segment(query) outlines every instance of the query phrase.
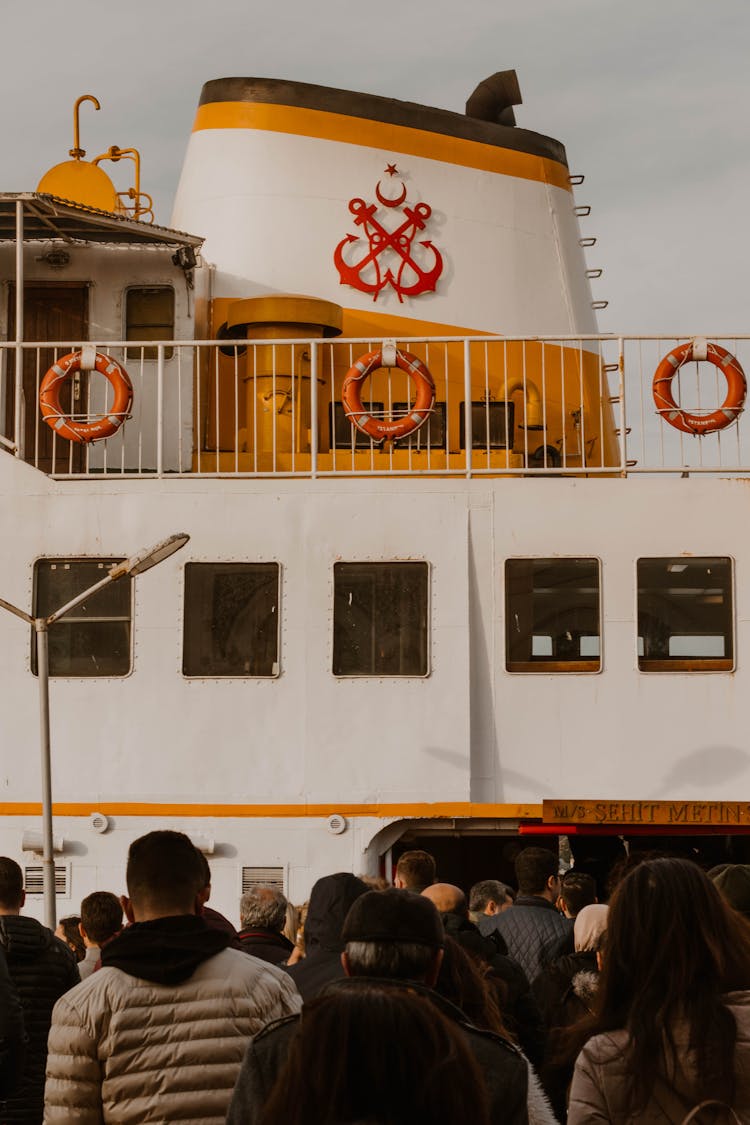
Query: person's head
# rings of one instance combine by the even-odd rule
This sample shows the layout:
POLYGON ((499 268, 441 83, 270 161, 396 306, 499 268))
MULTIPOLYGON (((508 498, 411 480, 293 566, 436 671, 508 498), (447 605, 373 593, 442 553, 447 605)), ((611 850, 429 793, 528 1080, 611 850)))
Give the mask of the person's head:
POLYGON ((710 877, 724 899, 731 907, 750 919, 750 865, 742 864, 729 864, 723 866, 716 874, 709 872, 710 877))
POLYGON ((83 961, 86 949, 80 930, 80 916, 73 915, 60 919, 55 930, 55 936, 65 943, 74 955, 77 962, 83 961))
POLYGON ((628 1055, 628 1076, 632 1109, 644 1106, 664 1065, 665 1043, 676 1058, 675 1030, 679 1025, 695 1048, 695 1102, 711 1096, 732 1103, 734 1084, 734 1048, 737 1026, 723 1002, 724 993, 750 989, 750 926, 724 903, 716 888, 697 865, 685 859, 661 858, 642 862, 620 882, 610 904, 595 1030, 628 1029, 632 1045, 628 1055))
POLYGON ((584 907, 597 903, 596 884, 592 876, 583 872, 572 869, 564 874, 561 879, 560 902, 564 915, 569 918, 575 918, 584 907))
POLYGON ((85 945, 101 947, 119 933, 122 928, 123 913, 122 904, 116 895, 107 891, 97 891, 85 897, 81 903, 80 931, 85 945))
POLYGON ((546 848, 528 847, 519 853, 515 861, 515 871, 520 895, 543 897, 554 903, 559 895, 559 863, 557 855, 546 848))
POLYGON ((469 913, 473 921, 480 915, 495 915, 513 905, 513 897, 508 887, 499 880, 482 880, 472 886, 469 895, 469 913))
POLYGON ((427 997, 398 988, 357 987, 333 989, 305 1005, 298 1030, 286 1061, 260 1117, 260 1125, 307 1125, 311 1120, 322 1125, 362 1122, 397 1125, 407 1122, 428 1121, 432 1125, 454 1125, 458 1120, 483 1125, 489 1124, 485 1083, 460 1028, 446 1018, 427 997))
POLYGON ((609 907, 605 904, 590 904, 583 907, 575 917, 574 928, 574 946, 576 952, 598 952, 602 946, 602 940, 607 928, 607 920, 609 907))
POLYGON ((19 914, 25 902, 25 893, 23 883, 23 874, 19 865, 13 860, 8 857, 0 857, 0 915, 10 915, 19 914))
POLYGON ((276 888, 267 886, 257 886, 243 894, 240 903, 240 921, 242 930, 255 928, 276 933, 281 933, 285 926, 287 918, 287 900, 283 893, 276 888))
POLYGON ((359 878, 348 872, 340 872, 319 878, 312 887, 304 925, 304 938, 305 952, 307 956, 318 950, 341 953, 343 948, 342 928, 350 907, 359 897, 367 892, 368 888, 359 878))
POLYGON ((347 976, 365 976, 416 981, 432 987, 437 978, 445 943, 445 932, 441 917, 433 903, 423 896, 395 888, 380 892, 372 891, 360 897, 349 910, 341 935, 346 947, 341 960, 347 976))
POLYGON ((445 883, 436 883, 422 890, 422 895, 434 903, 440 914, 454 914, 464 919, 467 915, 467 907, 465 894, 459 887, 445 883))
POLYGON ((200 853, 185 834, 170 830, 156 830, 136 839, 131 845, 128 853, 126 873, 128 896, 123 899, 123 907, 129 921, 146 921, 169 916, 201 913, 203 902, 202 893, 205 889, 205 871, 200 853))
POLYGON ((399 889, 405 889, 420 892, 426 887, 434 883, 436 878, 436 866, 434 858, 430 853, 422 850, 412 850, 403 853, 397 862, 394 882, 394 886, 399 889))

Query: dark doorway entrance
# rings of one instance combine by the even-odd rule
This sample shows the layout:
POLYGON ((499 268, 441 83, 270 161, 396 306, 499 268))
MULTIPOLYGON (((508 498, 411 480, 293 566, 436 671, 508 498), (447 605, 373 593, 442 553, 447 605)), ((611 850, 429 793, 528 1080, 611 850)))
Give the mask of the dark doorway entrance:
MULTIPOLYGON (((721 863, 750 863, 750 834, 736 833, 730 836, 707 833, 675 833, 656 836, 624 832, 624 834, 593 834, 567 836, 569 856, 577 869, 591 874, 595 878, 599 901, 607 901, 612 884, 642 858, 677 856, 693 860, 705 870, 721 863)), ((560 837, 556 834, 535 834, 530 824, 519 833, 469 831, 465 833, 405 827, 405 834, 393 845, 391 853, 393 869, 401 853, 413 849, 423 849, 434 855, 438 881, 456 884, 467 893, 474 883, 484 879, 496 879, 516 887, 514 861, 519 852, 528 846, 543 847, 559 855, 560 837)), ((385 871, 386 877, 392 878, 392 873, 385 871)))
MULTIPOLYGON (((50 427, 42 421, 38 406, 39 383, 56 358, 54 348, 39 350, 29 349, 24 352, 23 391, 24 412, 23 443, 24 460, 45 472, 75 472, 84 469, 85 447, 56 437, 50 427)), ((88 285, 77 282, 65 283, 55 282, 24 286, 24 341, 82 342, 88 337, 88 285)), ((81 411, 81 404, 87 400, 83 374, 78 375, 65 386, 60 400, 64 413, 81 411)), ((14 362, 9 364, 10 373, 7 403, 6 432, 13 433, 15 385, 14 362)), ((15 287, 11 286, 9 293, 9 340, 15 336, 15 287)))

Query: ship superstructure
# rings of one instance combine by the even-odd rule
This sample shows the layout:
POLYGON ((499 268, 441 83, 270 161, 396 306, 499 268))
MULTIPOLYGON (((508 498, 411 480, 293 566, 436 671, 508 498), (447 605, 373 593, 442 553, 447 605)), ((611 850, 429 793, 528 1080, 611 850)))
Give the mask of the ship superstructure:
MULTIPOLYGON (((214 902, 231 914, 242 886, 274 879, 298 902, 321 873, 388 870, 394 851, 419 838, 439 852, 444 876, 467 881, 508 865, 518 834, 629 837, 665 831, 738 838, 748 821, 744 572, 750 564, 750 541, 740 515, 750 467, 743 436, 745 337, 620 338, 597 333, 583 233, 564 150, 558 142, 514 125, 520 94, 512 71, 480 84, 463 115, 342 91, 263 79, 220 79, 204 86, 169 229, 151 223, 140 180, 119 195, 100 167, 136 151, 113 148, 85 168, 80 146, 32 192, 0 194, 0 360, 0 499, 5 530, 0 599, 46 614, 145 544, 184 530, 191 541, 147 578, 123 579, 49 630, 58 910, 100 887, 120 889, 126 844, 149 827, 181 827, 213 858, 214 902)), ((3 761, 0 850, 23 861, 30 891, 38 888, 39 779, 35 640, 28 627, 0 615, 3 761)))

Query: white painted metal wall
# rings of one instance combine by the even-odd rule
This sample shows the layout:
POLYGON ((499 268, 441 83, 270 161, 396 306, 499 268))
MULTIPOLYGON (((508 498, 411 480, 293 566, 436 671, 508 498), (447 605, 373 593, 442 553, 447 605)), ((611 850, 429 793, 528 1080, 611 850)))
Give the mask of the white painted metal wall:
MULTIPOLYGON (((134 672, 125 678, 52 681, 55 801, 131 801, 204 804, 465 801, 537 802, 548 796, 731 800, 750 783, 745 700, 750 689, 750 534, 743 514, 748 502, 748 480, 711 478, 452 480, 222 480, 54 482, 8 456, 0 457, 0 518, 6 530, 1 595, 23 607, 30 606, 33 560, 43 555, 126 555, 174 530, 188 530, 193 538, 184 551, 135 583, 134 672), (282 566, 282 675, 276 680, 194 681, 181 677, 182 568, 187 560, 277 560, 282 566), (431 566, 431 674, 426 679, 335 679, 331 673, 333 563, 342 560, 427 559, 431 566), (736 672, 649 675, 636 670, 636 564, 639 555, 731 555, 735 560, 736 672), (595 555, 602 562, 603 666, 599 674, 508 674, 504 654, 503 564, 509 556, 595 555)), ((221 848, 214 865, 217 906, 232 910, 241 865, 289 865, 289 892, 299 900, 316 876, 340 868, 363 870, 367 845, 383 821, 357 818, 340 838, 331 836, 320 818, 238 820, 218 814, 175 823, 144 817, 118 822, 108 836, 95 836, 85 818, 57 818, 56 831, 72 842, 76 902, 95 885, 110 886, 130 840, 142 830, 167 824, 214 836, 221 848)), ((0 744, 3 748, 0 788, 5 801, 38 801, 37 685, 29 670, 29 631, 13 617, 0 617, 0 744)), ((20 835, 35 819, 15 816, 0 823, 0 850, 20 858, 20 835)))

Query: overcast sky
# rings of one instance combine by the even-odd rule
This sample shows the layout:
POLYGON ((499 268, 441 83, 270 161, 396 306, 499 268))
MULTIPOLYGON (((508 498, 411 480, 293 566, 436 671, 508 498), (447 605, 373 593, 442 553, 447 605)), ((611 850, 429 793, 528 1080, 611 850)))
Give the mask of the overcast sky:
POLYGON ((114 143, 142 150, 142 186, 155 197, 157 221, 166 224, 201 86, 208 79, 236 75, 287 78, 379 94, 460 111, 477 82, 497 70, 516 68, 525 101, 515 112, 520 126, 553 136, 566 145, 571 172, 586 174, 576 202, 593 206, 591 216, 581 220, 584 234, 598 237, 587 263, 606 272, 594 285, 594 296, 611 301, 599 321, 602 331, 630 332, 721 333, 749 331, 747 265, 750 252, 747 198, 750 191, 750 0, 423 0, 245 0, 132 0, 115 4, 108 0, 44 0, 38 5, 3 4, 2 190, 33 190, 46 168, 65 158, 72 143, 71 108, 79 93, 95 93, 103 111, 82 110, 82 143, 91 158, 114 143))

